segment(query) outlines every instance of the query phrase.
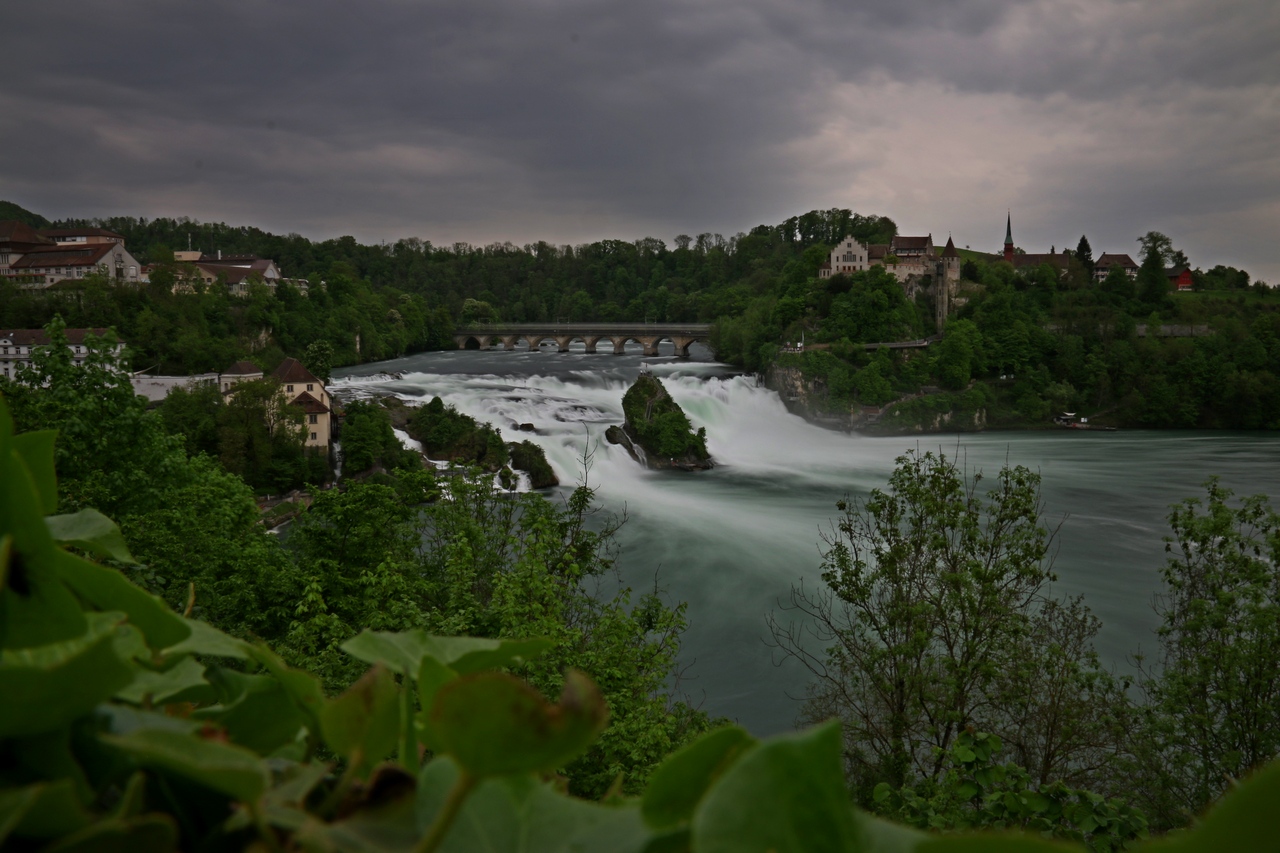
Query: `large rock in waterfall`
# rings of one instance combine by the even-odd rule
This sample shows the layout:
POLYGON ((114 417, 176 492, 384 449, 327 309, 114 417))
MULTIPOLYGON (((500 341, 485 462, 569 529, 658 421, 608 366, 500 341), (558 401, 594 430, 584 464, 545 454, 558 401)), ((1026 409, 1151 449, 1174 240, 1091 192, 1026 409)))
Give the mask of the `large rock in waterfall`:
POLYGON ((624 447, 634 459, 654 469, 706 470, 714 465, 706 448, 705 427, 694 431, 682 408, 672 399, 660 380, 648 373, 642 373, 622 398, 625 421, 621 427, 613 426, 606 431, 606 440, 624 447))

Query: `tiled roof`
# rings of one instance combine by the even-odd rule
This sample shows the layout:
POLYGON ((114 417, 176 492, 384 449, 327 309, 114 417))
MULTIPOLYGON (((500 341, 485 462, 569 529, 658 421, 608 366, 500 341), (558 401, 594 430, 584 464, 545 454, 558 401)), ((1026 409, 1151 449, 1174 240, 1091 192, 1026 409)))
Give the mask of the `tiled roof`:
POLYGON ((323 384, 295 358, 287 357, 271 374, 283 382, 296 384, 309 382, 323 384))
POLYGON ((309 393, 305 391, 292 400, 291 404, 300 406, 306 414, 316 414, 327 413, 331 410, 325 404, 309 393))
MULTIPOLYGON (((47 345, 51 342, 43 329, 17 329, 15 330, 0 330, 0 339, 6 339, 19 346, 42 346, 47 345)), ((105 328, 79 329, 64 329, 69 345, 83 345, 87 335, 91 334, 100 337, 106 334, 109 330, 105 328)))
POLYGON ((1108 267, 1116 265, 1128 268, 1138 268, 1138 264, 1136 264, 1128 254, 1114 254, 1102 253, 1094 263, 1095 268, 1104 267, 1108 267))
POLYGON ((869 244, 867 254, 868 260, 873 260, 882 259, 885 255, 890 253, 888 244, 869 244))
POLYGON ((11 265, 15 269, 75 266, 94 266, 106 255, 112 252, 116 245, 109 243, 78 246, 40 246, 25 253, 11 265))
POLYGON ((1014 266, 1020 268, 1038 266, 1046 264, 1059 268, 1067 268, 1067 255, 1060 253, 1043 253, 1041 254, 1014 254, 1013 259, 1014 266))
POLYGON ((244 376, 255 375, 262 376, 264 371, 251 361, 242 360, 235 363, 222 372, 225 375, 231 375, 244 376))
POLYGON ((958 257, 958 252, 954 244, 953 239, 949 236, 947 243, 941 257, 948 258, 953 258, 958 257))
POLYGON ((22 222, 17 220, 0 221, 0 242, 19 243, 33 245, 52 244, 51 240, 41 236, 39 232, 22 222))
POLYGON ((910 236, 898 236, 894 238, 891 244, 893 249, 916 249, 923 250, 928 248, 932 242, 931 235, 922 237, 910 236))

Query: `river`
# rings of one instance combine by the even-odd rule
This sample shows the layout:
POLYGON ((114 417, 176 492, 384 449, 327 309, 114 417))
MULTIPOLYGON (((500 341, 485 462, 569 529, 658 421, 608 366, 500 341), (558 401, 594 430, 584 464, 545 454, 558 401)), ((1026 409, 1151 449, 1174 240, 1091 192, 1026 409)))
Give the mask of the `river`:
POLYGON ((439 395, 459 410, 498 427, 509 440, 529 438, 541 445, 566 490, 581 476, 584 448, 591 447, 590 482, 604 508, 628 517, 621 533, 620 581, 638 591, 662 586, 669 600, 688 602, 689 631, 684 635, 682 692, 709 713, 734 718, 760 736, 792 729, 808 676, 794 661, 780 662, 766 643, 765 614, 776 611, 794 583, 818 584, 820 531, 836 516, 835 502, 847 493, 858 497, 885 483, 897 457, 908 449, 939 450, 993 476, 1006 461, 1039 471, 1050 526, 1062 522, 1057 542, 1055 592, 1082 596, 1104 625, 1096 644, 1101 658, 1123 672, 1130 671, 1132 654, 1155 651, 1153 596, 1158 590, 1169 504, 1203 494, 1202 483, 1214 474, 1239 495, 1265 493, 1280 498, 1280 434, 1182 431, 1077 432, 1068 430, 877 438, 826 431, 787 413, 777 396, 713 359, 706 349, 695 344, 691 359, 645 358, 634 344, 625 355, 586 355, 580 342, 570 353, 506 351, 429 353, 334 371, 333 394, 339 398, 388 394, 420 401, 439 395), (716 469, 697 473, 647 471, 602 438, 606 426, 622 421, 621 396, 646 363, 695 423, 705 428, 716 469), (533 423, 537 433, 515 432, 514 424, 533 423))

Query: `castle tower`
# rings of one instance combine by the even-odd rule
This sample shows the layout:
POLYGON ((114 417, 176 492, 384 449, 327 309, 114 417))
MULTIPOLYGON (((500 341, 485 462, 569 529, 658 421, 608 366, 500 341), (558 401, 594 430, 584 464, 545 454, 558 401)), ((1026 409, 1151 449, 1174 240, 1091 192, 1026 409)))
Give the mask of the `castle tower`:
POLYGON ((1011 263, 1013 262, 1015 251, 1011 230, 1011 212, 1008 216, 1006 234, 1004 245, 1004 260, 1011 263))
POLYGON ((950 234, 947 243, 941 255, 937 279, 937 296, 935 301, 937 328, 942 329, 950 312, 950 299, 953 287, 957 286, 960 276, 960 257, 950 234))

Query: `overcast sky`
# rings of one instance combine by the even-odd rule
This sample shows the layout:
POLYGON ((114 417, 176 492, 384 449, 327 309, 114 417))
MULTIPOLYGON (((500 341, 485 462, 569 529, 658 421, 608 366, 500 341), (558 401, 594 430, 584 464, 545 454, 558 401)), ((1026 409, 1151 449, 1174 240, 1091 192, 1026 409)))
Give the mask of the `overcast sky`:
POLYGON ((816 208, 843 207, 893 217, 902 232, 997 252, 1010 210, 1017 244, 1031 252, 1074 246, 1083 232, 1100 251, 1137 252, 1136 238, 1150 229, 1165 232, 1196 266, 1233 265, 1280 283, 1280 5, 1276 0, 867 0, 843 3, 826 0, 364 0, 7 0, 0 32, 0 196, 47 216, 188 216, 324 238, 349 234, 370 242, 413 236, 437 243, 547 240, 560 243, 718 232, 728 235, 816 208))

